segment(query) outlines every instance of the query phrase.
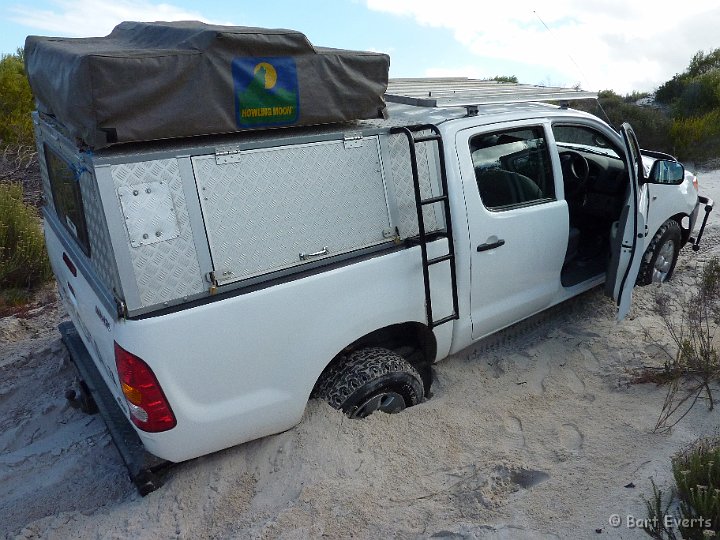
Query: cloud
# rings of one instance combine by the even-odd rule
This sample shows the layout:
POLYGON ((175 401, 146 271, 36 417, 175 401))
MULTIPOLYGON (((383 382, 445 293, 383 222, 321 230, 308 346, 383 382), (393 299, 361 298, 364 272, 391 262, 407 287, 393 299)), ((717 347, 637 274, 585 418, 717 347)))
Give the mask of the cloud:
POLYGON ((22 5, 16 5, 9 8, 11 14, 9 18, 14 22, 39 31, 56 33, 56 35, 77 37, 100 36, 108 34, 118 23, 128 20, 150 21, 165 20, 197 20, 208 22, 199 12, 190 11, 165 3, 154 3, 143 0, 115 0, 111 2, 96 0, 53 0, 54 9, 40 10, 22 5))
POLYGON ((590 89, 612 88, 619 91, 650 90, 685 68, 696 51, 715 47, 714 35, 720 23, 720 8, 715 0, 695 0, 683 3, 667 0, 607 0, 603 2, 587 2, 583 0, 556 0, 550 5, 532 0, 516 0, 511 3, 480 4, 466 0, 445 0, 440 10, 437 3, 426 0, 365 0, 368 9, 414 19, 419 25, 452 30, 455 39, 471 53, 479 57, 508 60, 536 66, 547 66, 565 77, 565 84, 571 85, 577 82, 590 89), (708 29, 699 33, 698 28, 708 29))

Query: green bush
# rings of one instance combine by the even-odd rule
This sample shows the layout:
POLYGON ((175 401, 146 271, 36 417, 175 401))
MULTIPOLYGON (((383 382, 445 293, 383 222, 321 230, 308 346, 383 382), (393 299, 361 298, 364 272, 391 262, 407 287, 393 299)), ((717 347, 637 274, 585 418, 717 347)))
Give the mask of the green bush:
POLYGON ((670 130, 670 135, 677 153, 682 159, 691 160, 702 160, 720 156, 720 107, 702 116, 675 119, 672 123, 670 130))
POLYGON ((683 451, 675 455, 672 460, 673 473, 677 486, 677 494, 680 500, 680 507, 681 521, 679 529, 684 538, 690 539, 719 538, 717 531, 720 531, 720 438, 707 438, 699 440, 683 451), (709 534, 709 531, 716 531, 716 534, 709 534))
POLYGON ((692 83, 696 78, 700 78, 715 71, 720 70, 720 49, 716 49, 706 54, 700 50, 691 60, 687 69, 682 74, 677 74, 671 79, 659 87, 656 93, 656 100, 662 104, 670 105, 682 96, 688 85, 692 83))
POLYGON ((719 108, 720 106, 720 69, 715 69, 688 80, 679 96, 673 100, 672 105, 673 115, 677 118, 682 117, 701 116, 719 108))
POLYGON ((673 474, 677 488, 670 489, 669 493, 664 494, 651 478, 653 494, 649 500, 644 497, 648 516, 642 528, 649 536, 658 540, 702 540, 711 538, 720 539, 720 438, 716 436, 711 438, 701 438, 673 456, 672 461, 673 474))
POLYGON ((498 75, 500 76, 495 76, 487 80, 498 82, 501 83, 512 83, 516 84, 518 83, 518 79, 516 75, 508 76, 502 76, 498 75))
POLYGON ((12 55, 1 55, 0 63, 0 142, 4 144, 32 145, 34 141, 31 114, 34 109, 34 99, 25 71, 23 54, 20 48, 17 53, 12 55))
POLYGON ((623 97, 610 90, 605 90, 598 93, 598 103, 587 101, 579 101, 571 103, 572 108, 580 109, 595 115, 617 128, 624 122, 629 122, 633 127, 643 148, 661 151, 673 154, 675 153, 674 145, 670 135, 671 121, 662 110, 656 108, 640 107, 633 103, 645 95, 636 93, 623 97))
POLYGON ((39 220, 35 209, 24 204, 22 200, 23 193, 21 185, 16 184, 0 183, 0 289, 28 289, 41 284, 50 278, 51 272, 39 220))

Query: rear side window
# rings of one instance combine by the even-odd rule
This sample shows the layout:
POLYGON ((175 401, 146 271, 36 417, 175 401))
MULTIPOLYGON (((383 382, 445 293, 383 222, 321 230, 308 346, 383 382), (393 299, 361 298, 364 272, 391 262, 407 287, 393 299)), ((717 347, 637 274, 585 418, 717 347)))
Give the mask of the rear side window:
POLYGON ((53 200, 57 215, 61 222, 76 240, 86 255, 90 257, 90 249, 86 222, 79 182, 79 175, 73 167, 45 144, 44 150, 51 187, 53 200))
POLYGON ((490 210, 505 210, 520 206, 555 200, 555 189, 550 157, 545 138, 543 128, 538 126, 479 135, 470 139, 470 150, 481 199, 486 208, 490 210))

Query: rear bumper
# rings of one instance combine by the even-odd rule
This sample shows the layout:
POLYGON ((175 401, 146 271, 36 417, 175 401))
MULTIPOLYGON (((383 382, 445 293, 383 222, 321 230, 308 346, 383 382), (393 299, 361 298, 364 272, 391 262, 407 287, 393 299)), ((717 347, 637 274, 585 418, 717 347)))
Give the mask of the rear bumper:
POLYGON ((162 483, 157 474, 171 464, 147 452, 136 432, 115 401, 76 330, 72 322, 65 322, 58 326, 64 343, 77 370, 80 377, 91 394, 126 467, 133 482, 143 496, 161 487, 162 483))

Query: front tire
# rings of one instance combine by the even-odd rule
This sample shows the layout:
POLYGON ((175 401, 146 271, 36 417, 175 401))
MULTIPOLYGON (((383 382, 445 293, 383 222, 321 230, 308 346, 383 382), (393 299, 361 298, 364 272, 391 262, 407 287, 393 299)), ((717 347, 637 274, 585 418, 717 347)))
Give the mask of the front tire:
POLYGON ((349 418, 363 418, 377 411, 394 414, 421 402, 423 398, 423 386, 421 378, 416 369, 403 358, 390 350, 378 347, 360 349, 351 353, 345 362, 326 375, 328 377, 321 386, 318 397, 325 399, 333 407, 343 411, 349 418))
POLYGON ((674 220, 667 220, 660 228, 653 238, 643 257, 637 281, 637 285, 648 285, 652 283, 663 283, 671 278, 676 264, 681 244, 681 232, 679 223, 674 220))

